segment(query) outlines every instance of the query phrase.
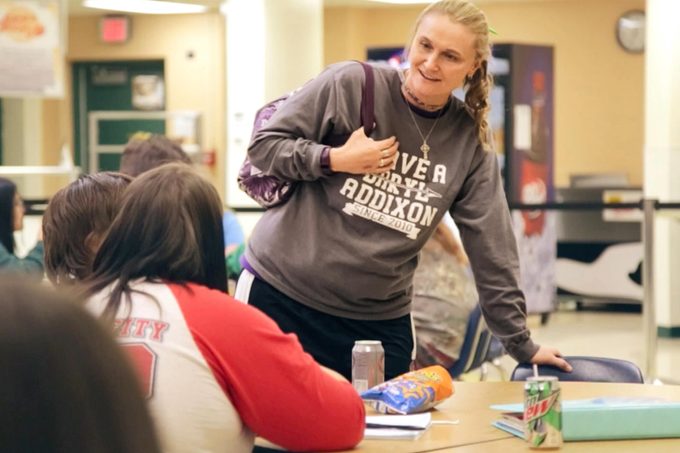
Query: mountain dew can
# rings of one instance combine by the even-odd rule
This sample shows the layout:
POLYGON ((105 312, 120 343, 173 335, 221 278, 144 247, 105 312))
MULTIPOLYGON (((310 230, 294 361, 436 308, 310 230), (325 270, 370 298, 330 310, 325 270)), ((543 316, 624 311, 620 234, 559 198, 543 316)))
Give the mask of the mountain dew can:
POLYGON ((561 393, 558 379, 553 376, 528 377, 524 389, 524 411, 525 437, 531 449, 557 449, 561 447, 563 442, 562 431, 561 393))

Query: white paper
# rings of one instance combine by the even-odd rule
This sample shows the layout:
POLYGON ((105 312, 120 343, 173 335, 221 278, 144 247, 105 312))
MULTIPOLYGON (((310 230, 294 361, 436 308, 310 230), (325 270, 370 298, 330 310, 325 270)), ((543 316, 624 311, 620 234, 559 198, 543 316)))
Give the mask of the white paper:
POLYGON ((514 128, 514 148, 517 150, 530 150, 532 145, 531 130, 531 106, 527 104, 519 104, 514 106, 513 112, 514 128))
POLYGON ((411 440, 419 438, 426 430, 409 430, 397 429, 375 428, 366 428, 364 434, 364 439, 407 439, 411 440))
POLYGON ((402 426, 422 429, 377 428, 365 428, 364 439, 415 439, 421 436, 431 424, 431 413, 427 412, 426 413, 406 415, 390 415, 366 416, 366 424, 373 424, 391 426, 402 426))
POLYGON ((407 426, 410 427, 427 428, 431 423, 431 412, 424 412, 424 413, 405 415, 388 415, 366 416, 366 423, 370 424, 407 426))

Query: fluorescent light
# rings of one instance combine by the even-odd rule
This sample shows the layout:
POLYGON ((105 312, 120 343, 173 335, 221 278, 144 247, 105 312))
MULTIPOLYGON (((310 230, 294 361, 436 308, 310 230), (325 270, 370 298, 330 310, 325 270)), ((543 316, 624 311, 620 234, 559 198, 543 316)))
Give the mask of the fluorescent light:
POLYGON ((370 0, 370 1, 383 3, 396 4, 420 4, 433 3, 434 0, 370 0))
POLYGON ((83 6, 90 8, 125 12, 147 14, 180 14, 201 13, 207 11, 207 6, 195 4, 153 0, 84 0, 83 6))

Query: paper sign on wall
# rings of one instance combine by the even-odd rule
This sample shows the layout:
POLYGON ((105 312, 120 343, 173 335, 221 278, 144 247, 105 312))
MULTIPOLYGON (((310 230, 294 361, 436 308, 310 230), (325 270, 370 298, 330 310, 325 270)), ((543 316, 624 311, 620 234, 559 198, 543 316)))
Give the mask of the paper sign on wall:
POLYGON ((60 46, 60 0, 30 1, 0 1, 0 95, 10 97, 29 95, 60 96, 63 92, 62 74, 63 68, 63 52, 60 46))

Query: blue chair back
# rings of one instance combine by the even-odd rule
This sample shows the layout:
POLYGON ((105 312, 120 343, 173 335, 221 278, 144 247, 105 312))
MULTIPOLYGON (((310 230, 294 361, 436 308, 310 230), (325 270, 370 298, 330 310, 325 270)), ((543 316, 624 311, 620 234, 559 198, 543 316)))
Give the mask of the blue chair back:
POLYGON ((469 316, 465 335, 458 360, 447 370, 454 379, 471 370, 478 368, 485 362, 489 362, 498 357, 502 356, 505 352, 499 340, 491 334, 487 327, 482 315, 480 306, 476 305, 469 316))
MULTIPOLYGON (((572 372, 565 372, 558 368, 547 365, 539 365, 538 368, 539 375, 544 375, 555 376, 561 381, 578 381, 624 383, 644 383, 644 378, 639 368, 634 363, 624 360, 610 358, 579 356, 565 356, 564 358, 573 368, 572 372)), ((523 381, 528 377, 533 375, 533 365, 523 363, 517 365, 511 376, 511 381, 523 381)))

